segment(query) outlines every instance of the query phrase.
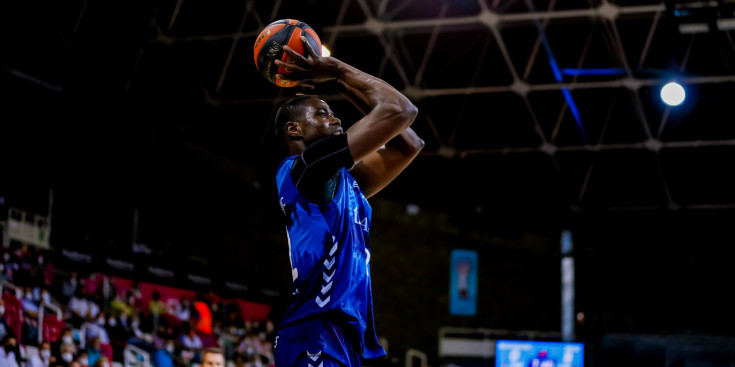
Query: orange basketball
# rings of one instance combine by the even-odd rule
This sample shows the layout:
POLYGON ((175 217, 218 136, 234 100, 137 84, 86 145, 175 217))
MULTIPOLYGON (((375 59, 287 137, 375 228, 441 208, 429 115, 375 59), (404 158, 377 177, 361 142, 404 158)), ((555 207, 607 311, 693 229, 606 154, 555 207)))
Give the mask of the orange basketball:
POLYGON ((303 34, 312 48, 317 54, 321 54, 321 42, 316 32, 307 24, 294 19, 280 19, 264 27, 256 39, 254 46, 254 59, 257 69, 265 79, 280 87, 291 87, 296 86, 297 82, 282 80, 276 77, 276 74, 291 74, 283 68, 277 66, 273 63, 277 59, 287 62, 294 62, 288 54, 282 49, 286 44, 297 53, 304 55, 304 47, 300 38, 303 34))

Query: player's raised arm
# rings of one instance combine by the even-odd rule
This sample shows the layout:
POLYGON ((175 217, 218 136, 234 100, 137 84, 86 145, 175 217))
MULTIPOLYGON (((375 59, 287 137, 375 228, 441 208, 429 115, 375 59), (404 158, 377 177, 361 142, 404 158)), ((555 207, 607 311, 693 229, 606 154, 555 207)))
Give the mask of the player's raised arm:
POLYGON ((354 161, 357 162, 378 150, 391 140, 409 127, 416 117, 418 110, 410 100, 389 84, 382 80, 359 70, 350 65, 332 57, 323 57, 319 55, 303 39, 307 57, 305 57, 287 47, 283 48, 295 61, 291 63, 276 61, 277 65, 284 67, 292 71, 292 74, 279 75, 279 78, 299 81, 303 85, 313 84, 333 79, 360 94, 362 99, 370 110, 363 118, 351 126, 347 132, 349 147, 354 161))
MULTIPOLYGON (((416 157, 424 146, 424 141, 409 127, 389 141, 386 145, 375 152, 370 154, 355 164, 352 170, 352 174, 360 184, 364 195, 369 198, 379 192, 401 173, 416 157)), ((368 102, 365 96, 357 90, 346 84, 342 84, 338 91, 362 112, 368 114, 370 110, 368 102)))

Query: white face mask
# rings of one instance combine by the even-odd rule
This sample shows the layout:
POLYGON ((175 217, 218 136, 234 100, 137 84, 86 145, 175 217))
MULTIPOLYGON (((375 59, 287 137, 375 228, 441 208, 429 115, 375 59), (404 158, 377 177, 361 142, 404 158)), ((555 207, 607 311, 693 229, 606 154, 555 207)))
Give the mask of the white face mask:
POLYGON ((170 353, 174 353, 175 348, 174 345, 166 345, 165 349, 170 353))
POLYGON ((67 335, 62 337, 62 340, 64 344, 73 344, 73 340, 72 336, 67 335))
POLYGON ((117 323, 116 319, 115 318, 111 318, 108 322, 111 327, 115 327, 117 323))
POLYGON ((5 306, 0 306, 0 315, 3 315, 5 310, 4 307, 5 306))
POLYGON ((82 366, 88 366, 88 359, 86 358, 80 358, 79 361, 82 366))
POLYGON ((48 359, 51 355, 51 351, 49 350, 42 350, 41 349, 40 354, 43 359, 48 359))
POLYGON ((105 319, 101 317, 99 319, 98 317, 97 324, 98 324, 102 326, 106 325, 105 324, 105 319))
POLYGON ((31 292, 27 292, 25 295, 25 299, 28 300, 32 300, 33 298, 33 294, 31 292))
POLYGON ((61 354, 61 358, 68 363, 70 363, 73 359, 73 354, 68 352, 61 354))

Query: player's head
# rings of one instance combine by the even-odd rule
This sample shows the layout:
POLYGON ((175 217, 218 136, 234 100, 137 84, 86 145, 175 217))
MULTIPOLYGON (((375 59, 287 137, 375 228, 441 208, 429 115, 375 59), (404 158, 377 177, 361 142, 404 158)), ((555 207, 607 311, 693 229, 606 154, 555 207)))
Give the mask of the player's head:
POLYGON ((275 121, 277 134, 282 135, 290 149, 294 146, 298 146, 303 148, 316 141, 327 136, 342 133, 341 121, 335 117, 328 104, 316 96, 299 96, 284 103, 277 111, 275 121))
POLYGON ((202 360, 201 367, 224 367, 224 355, 222 350, 218 348, 207 348, 202 351, 202 360))

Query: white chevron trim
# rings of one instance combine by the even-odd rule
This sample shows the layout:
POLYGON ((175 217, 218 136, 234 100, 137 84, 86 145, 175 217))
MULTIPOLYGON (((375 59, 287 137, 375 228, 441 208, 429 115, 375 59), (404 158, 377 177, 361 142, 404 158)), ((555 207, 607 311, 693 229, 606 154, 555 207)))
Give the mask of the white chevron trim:
POLYGON ((326 259, 325 258, 324 265, 326 266, 327 270, 331 269, 335 262, 335 258, 333 257, 330 261, 326 259))
POLYGON ((310 353, 307 349, 307 355, 312 361, 316 361, 320 356, 322 352, 320 351, 319 351, 315 353, 310 353))
POLYGON ((316 304, 321 308, 323 308, 326 304, 330 302, 331 298, 331 296, 328 296, 325 300, 321 300, 321 299, 318 295, 315 300, 316 304))
POLYGON ((336 271, 336 268, 332 273, 331 275, 327 275, 327 273, 325 272, 323 272, 323 280, 326 282, 330 282, 332 278, 336 271))
POLYGON ((330 290, 332 286, 333 282, 330 281, 329 283, 321 287, 321 293, 324 294, 330 290))

